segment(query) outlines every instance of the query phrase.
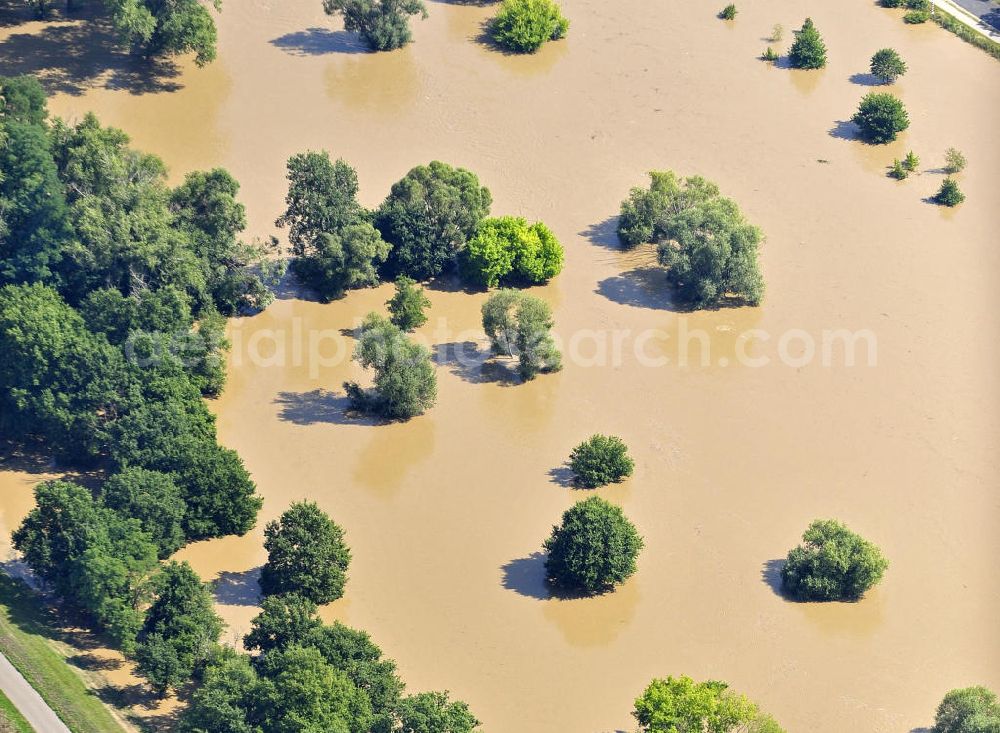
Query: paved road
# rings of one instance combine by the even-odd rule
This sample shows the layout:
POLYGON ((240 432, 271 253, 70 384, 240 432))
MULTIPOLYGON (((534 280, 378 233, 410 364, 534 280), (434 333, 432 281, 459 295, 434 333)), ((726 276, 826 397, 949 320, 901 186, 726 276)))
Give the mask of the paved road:
POLYGON ((1000 5, 994 0, 952 0, 956 4, 969 11, 978 17, 986 24, 1000 32, 1000 5))
POLYGON ((39 733, 70 733, 68 727, 64 724, 4 655, 0 654, 0 687, 6 695, 29 723, 39 733))

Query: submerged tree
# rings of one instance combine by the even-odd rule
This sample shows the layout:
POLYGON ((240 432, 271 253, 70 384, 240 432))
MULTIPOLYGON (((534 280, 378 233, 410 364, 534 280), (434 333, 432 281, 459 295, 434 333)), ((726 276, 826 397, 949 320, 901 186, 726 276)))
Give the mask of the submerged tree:
POLYGON ((888 563, 878 547, 849 530, 846 526, 834 520, 815 520, 803 534, 803 544, 791 550, 781 571, 782 586, 792 597, 802 600, 856 600, 881 580, 888 563))
POLYGON ((350 32, 358 32, 373 51, 386 51, 402 47, 412 40, 412 35, 409 25, 409 16, 419 15, 423 18, 427 17, 426 7, 421 0, 323 0, 324 11, 329 15, 343 15, 345 29, 350 32))
POLYGON ((563 263, 563 248, 549 228, 539 221, 529 225, 524 218, 507 216, 483 219, 475 233, 460 254, 460 271, 464 279, 471 284, 492 289, 498 285, 539 284, 546 282, 561 271, 563 263))
POLYGON ((936 203, 950 207, 956 206, 965 200, 965 195, 961 191, 956 181, 949 176, 943 181, 939 191, 935 194, 934 199, 936 203))
MULTIPOLYGON (((192 52, 196 54, 195 61, 201 67, 216 58, 217 29, 209 10, 197 0, 103 0, 109 11, 116 31, 124 43, 132 46, 145 56, 178 54, 192 52)), ((221 10, 221 0, 212 0, 212 5, 217 12, 221 10)))
POLYGON ((783 733, 783 730, 771 716, 761 711, 757 705, 746 697, 731 690, 726 683, 718 681, 695 682, 690 677, 682 676, 678 678, 654 679, 635 703, 633 715, 638 722, 642 733, 670 733, 710 731, 714 733, 783 733))
POLYGON ((430 306, 431 302, 422 288, 418 287, 413 279, 406 276, 399 276, 395 282, 395 294, 386 304, 390 314, 390 321, 404 331, 410 332, 424 324, 428 320, 424 310, 430 306))
POLYGON ((561 13, 559 6, 552 0, 503 0, 497 14, 489 23, 489 33, 498 45, 516 53, 535 53, 546 41, 562 39, 567 33, 569 22, 561 13))
POLYGON ((371 312, 362 323, 360 338, 354 352, 354 359, 364 367, 374 369, 374 386, 367 391, 355 382, 344 382, 345 389, 355 408, 393 419, 407 419, 423 412, 435 403, 437 395, 437 380, 429 350, 422 345, 411 341, 400 328, 381 316, 371 312))
POLYGON ((605 592, 629 578, 636 571, 636 560, 643 545, 643 539, 619 507, 595 496, 579 502, 563 514, 562 523, 554 527, 544 546, 547 553, 546 572, 550 582, 566 590, 591 594, 605 592))
POLYGON ((862 137, 869 142, 876 144, 882 144, 894 141, 898 133, 906 129, 909 125, 909 119, 904 106, 898 98, 888 93, 869 93, 861 100, 859 107, 852 120, 860 129, 862 137))
POLYGON ((483 327, 491 342, 491 347, 494 355, 518 356, 518 374, 525 380, 533 379, 538 373, 558 371, 562 366, 561 355, 551 334, 553 324, 550 307, 543 301, 515 290, 504 289, 490 296, 482 307, 482 319, 483 327))
POLYGON ((296 502, 284 512, 278 520, 269 522, 266 527, 264 545, 269 557, 261 570, 260 587, 265 596, 287 593, 294 593, 316 604, 328 603, 342 597, 347 578, 346 573, 350 560, 350 551, 344 540, 343 530, 313 502, 296 502))
POLYGON ((931 733, 995 733, 1000 730, 1000 704, 995 693, 983 686, 978 686, 952 690, 946 694, 936 711, 935 723, 931 733))
POLYGON ((802 69, 816 69, 824 67, 827 62, 825 45, 811 18, 807 18, 800 30, 796 31, 796 37, 789 52, 789 59, 792 67, 802 69))
POLYGON ((575 447, 570 456, 570 467, 578 485, 588 488, 593 488, 620 481, 633 473, 635 463, 628 454, 628 448, 619 437, 596 434, 575 447))
POLYGON ((877 51, 873 56, 870 63, 870 71, 875 77, 884 83, 892 83, 907 71, 907 66, 905 62, 895 50, 890 48, 884 48, 877 51))

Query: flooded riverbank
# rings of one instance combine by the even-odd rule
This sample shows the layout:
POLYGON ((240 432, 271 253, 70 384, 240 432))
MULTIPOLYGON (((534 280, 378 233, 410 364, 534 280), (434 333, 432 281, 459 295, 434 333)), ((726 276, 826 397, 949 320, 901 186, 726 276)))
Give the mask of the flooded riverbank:
MULTIPOLYGON (((157 84, 137 85, 134 64, 101 48, 69 61, 58 48, 73 24, 20 24, 0 28, 0 72, 50 70, 54 113, 76 118, 91 110, 167 161, 175 180, 191 169, 223 165, 240 180, 253 236, 266 236, 283 205, 285 159, 305 149, 326 149, 358 168, 362 202, 374 206, 410 167, 436 158, 474 170, 494 194, 493 212, 546 221, 566 247, 566 269, 551 285, 532 291, 550 302, 564 343, 586 329, 635 335, 654 330, 643 353, 671 358, 650 365, 630 346, 616 363, 588 366, 585 349, 560 372, 522 385, 452 356, 484 348, 478 326, 483 295, 436 288, 422 337, 439 348, 439 401, 434 410, 405 424, 378 425, 345 417, 341 381, 358 374, 331 340, 321 345, 327 361, 265 358, 277 332, 341 332, 389 298, 389 287, 355 292, 327 306, 285 295, 261 315, 232 321, 233 353, 226 392, 215 404, 221 442, 240 451, 266 502, 252 533, 193 546, 180 553, 207 579, 221 579, 217 598, 233 639, 253 618, 263 525, 297 499, 314 498, 345 530, 353 555, 346 595, 323 613, 370 631, 414 690, 451 689, 494 733, 632 730, 631 704, 651 677, 672 674, 725 680, 758 701, 792 733, 903 732, 930 724, 935 706, 947 689, 977 683, 1000 689, 1000 584, 994 566, 1000 547, 1000 391, 997 300, 1000 65, 937 27, 906 27, 896 14, 867 4, 755 2, 726 24, 706 5, 565 0, 570 36, 527 58, 502 55, 476 41, 490 7, 431 2, 427 21, 414 21, 414 45, 392 54, 365 54, 314 1, 229 3, 220 17, 219 59, 202 70, 183 62, 157 84), (649 252, 620 253, 613 222, 620 200, 655 167, 714 179, 769 236, 761 251, 768 294, 761 308, 689 313, 674 312, 649 252), (617 433, 629 444, 638 465, 631 480, 597 492, 622 506, 647 540, 635 578, 613 594, 588 600, 551 600, 542 584, 541 543, 563 510, 588 493, 565 486, 562 465, 572 447, 593 432, 617 433), (837 517, 883 549, 891 564, 882 584, 857 604, 794 604, 775 594, 776 566, 812 518, 837 517), (848 139, 871 53, 884 46, 896 47, 911 69, 893 88, 909 108, 912 125, 895 144, 876 148, 848 139), (773 23, 796 27, 811 14, 830 49, 828 69, 793 72, 757 61, 773 23), (782 360, 776 342, 797 329, 816 339, 837 328, 876 335, 876 364, 782 360), (944 148, 961 148, 971 163, 959 179, 968 200, 954 211, 924 202, 940 186, 944 148), (681 328, 707 334, 709 362, 676 363, 681 328), (920 172, 900 184, 884 176, 885 166, 911 148, 922 158, 920 172), (750 354, 773 359, 753 367, 738 357, 738 337, 758 329, 750 354)), ((44 474, 2 471, 0 501, 5 535, 30 508, 30 486, 44 474)), ((73 43, 89 43, 83 26, 73 43)))

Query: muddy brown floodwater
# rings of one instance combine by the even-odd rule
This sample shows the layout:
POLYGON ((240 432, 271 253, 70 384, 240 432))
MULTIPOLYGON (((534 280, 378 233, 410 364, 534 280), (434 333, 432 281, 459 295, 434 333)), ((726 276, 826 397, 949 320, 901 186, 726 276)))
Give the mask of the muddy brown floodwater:
MULTIPOLYGON (((356 292, 328 306, 284 296, 264 313, 231 322, 235 346, 225 395, 215 403, 221 441, 240 451, 266 500, 257 528, 248 536, 195 545, 180 553, 208 579, 219 578, 218 605, 235 639, 253 616, 263 525, 296 499, 313 498, 345 528, 354 555, 346 595, 323 613, 368 630, 395 660, 411 690, 447 689, 467 702, 493 733, 602 732, 632 729, 631 704, 651 677, 672 674, 726 680, 770 710, 793 733, 905 733, 932 722, 935 705, 948 689, 977 683, 1000 688, 1000 509, 998 505, 1000 202, 997 113, 1000 108, 1000 63, 931 24, 914 28, 868 1, 746 4, 732 24, 715 19, 718 8, 707 3, 565 0, 570 36, 529 58, 503 56, 476 41, 489 7, 432 2, 411 46, 389 54, 365 54, 313 0, 228 2, 220 21, 219 60, 202 70, 183 62, 154 81, 112 51, 97 25, 27 23, 2 29, 0 73, 40 70, 57 92, 51 109, 72 119, 91 109, 169 162, 175 180, 191 169, 222 165, 239 177, 253 235, 269 235, 284 198, 284 162, 292 152, 324 148, 358 168, 363 202, 374 206, 410 167, 437 158, 475 170, 495 195, 494 212, 545 220, 567 246, 565 272, 537 293, 553 304, 559 335, 568 341, 584 329, 628 333, 620 363, 593 366, 594 344, 582 342, 562 373, 512 385, 496 370, 447 358, 483 349, 478 310, 484 297, 437 288, 423 338, 442 346, 438 406, 406 424, 377 425, 344 417, 341 383, 355 368, 335 356, 352 342, 338 333, 386 301, 388 288, 356 292), (713 178, 768 235, 761 259, 769 290, 763 307, 684 314, 672 310, 650 252, 620 253, 612 236, 618 202, 653 167, 713 178), (630 481, 597 492, 622 505, 647 539, 636 576, 612 595, 584 600, 551 600, 542 585, 541 542, 562 511, 586 494, 564 486, 562 463, 573 445, 595 430, 622 435, 638 463, 630 481), (858 604, 795 604, 775 593, 776 563, 816 517, 837 517, 882 547, 892 564, 882 584, 858 604), (868 57, 884 45, 898 49, 911 69, 894 88, 908 106, 913 125, 895 144, 872 148, 852 139, 848 119, 865 91, 868 57), (830 48, 828 69, 800 73, 757 61, 773 23, 795 27, 811 14, 830 48), (806 342, 834 329, 869 330, 877 339, 877 365, 809 360, 806 342), (946 146, 959 147, 971 162, 959 180, 969 200, 954 211, 929 204, 946 146), (885 166, 911 148, 923 159, 919 172, 900 184, 884 176, 885 166), (296 357, 294 330, 324 333, 322 364, 296 357), (710 363, 678 364, 679 342, 707 334, 710 363), (760 329, 748 351, 766 367, 736 359, 748 329, 760 329), (788 359, 780 360, 780 338, 791 331, 788 359)), ((3 472, 0 511, 8 531, 28 509, 35 474, 3 472)))

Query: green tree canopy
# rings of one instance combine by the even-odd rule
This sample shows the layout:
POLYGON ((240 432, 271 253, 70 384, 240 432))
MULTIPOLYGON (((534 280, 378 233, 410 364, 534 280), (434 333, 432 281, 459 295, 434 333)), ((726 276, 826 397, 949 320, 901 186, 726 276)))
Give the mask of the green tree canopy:
POLYGON ((400 733, 471 733, 478 728, 479 722, 471 712, 467 704, 461 701, 450 701, 448 692, 425 692, 404 697, 399 703, 400 733))
POLYGON ((561 271, 563 263, 563 248, 550 229, 540 222, 529 225, 525 219, 517 217, 484 218, 477 228, 476 232, 460 255, 460 271, 467 282, 480 287, 492 288, 498 285, 538 284, 546 282, 561 271))
POLYGON ((427 12, 424 3, 420 0, 323 0, 324 11, 329 15, 342 15, 345 29, 349 32, 358 32, 373 51, 392 50, 406 45, 413 39, 409 24, 409 16, 419 15, 426 20, 427 12))
MULTIPOLYGON (((194 52, 197 65, 202 66, 216 59, 217 32, 214 20, 208 9, 197 0, 103 0, 110 13, 113 25, 123 44, 131 46, 144 56, 173 55, 194 52)), ((212 0, 212 6, 217 12, 221 10, 221 0, 212 0)))
POLYGON ((390 316, 390 322, 404 331, 412 331, 425 323, 427 319, 424 309, 430 307, 431 302, 422 288, 418 287, 413 279, 403 275, 396 279, 394 296, 386 303, 390 316))
POLYGON ((183 525, 186 508, 182 493, 171 475, 138 467, 130 467, 109 477, 101 489, 101 497, 105 505, 122 515, 138 520, 143 531, 147 533, 158 548, 160 559, 166 559, 186 543, 183 525))
POLYGON ((961 191, 956 181, 949 176, 943 181, 941 186, 934 198, 934 201, 942 205, 951 207, 960 204, 965 200, 965 195, 961 191))
POLYGON ((344 388, 356 409, 374 413, 390 419, 406 419, 422 413, 435 403, 437 395, 437 380, 429 349, 410 340, 401 329, 382 316, 372 313, 367 316, 362 324, 360 337, 354 352, 354 358, 362 367, 374 370, 374 386, 366 391, 355 382, 344 382, 344 388))
POLYGON ((937 709, 932 733, 997 733, 1000 729, 1000 704, 995 693, 983 686, 977 686, 953 690, 947 693, 937 709))
POLYGON ((559 6, 552 0, 503 0, 497 13, 489 24, 489 32, 496 43, 507 50, 517 53, 534 53, 547 41, 563 38, 568 31, 569 22, 561 13, 559 6))
POLYGON ((438 275, 454 263, 459 252, 474 233, 480 221, 489 214, 492 198, 488 189, 480 185, 477 177, 468 170, 453 167, 434 160, 429 165, 415 167, 393 186, 388 196, 376 213, 375 225, 393 247, 384 268, 389 276, 407 275, 417 280, 424 280, 438 275))
POLYGON ((293 645, 308 646, 316 633, 323 625, 316 612, 316 604, 307 598, 293 592, 279 595, 265 596, 261 602, 261 612, 251 621, 251 630, 244 637, 243 643, 247 650, 265 653, 274 649, 281 649, 293 645))
POLYGON ((493 353, 500 356, 518 357, 518 374, 525 380, 533 379, 538 373, 557 371, 562 368, 561 355, 551 334, 553 323, 550 307, 543 301, 515 290, 502 289, 489 297, 482 307, 482 325, 490 340, 493 353))
POLYGON ((884 83, 892 83, 907 71, 907 66, 905 62, 895 50, 890 48, 884 48, 877 51, 872 57, 870 64, 870 71, 875 77, 884 83))
POLYGON ((604 592, 623 582, 635 572, 637 557, 643 546, 643 540, 621 509, 598 497, 591 497, 578 503, 564 513, 561 524, 554 527, 544 546, 547 553, 546 570, 549 580, 555 585, 570 591, 592 594, 604 592))
POLYGON ((136 652, 137 671, 147 678, 156 692, 162 696, 170 688, 176 689, 188 681, 206 663, 222 632, 223 623, 214 610, 213 599, 208 589, 188 563, 170 562, 152 580, 154 600, 146 612, 136 652))
POLYGON ((345 542, 343 530, 313 502, 294 502, 278 519, 266 525, 264 545, 269 557, 261 571, 260 584, 263 595, 295 593, 317 604, 327 603, 342 597, 347 577, 346 573, 350 560, 350 551, 345 542))
POLYGON ((858 110, 851 120, 859 127, 862 138, 871 143, 882 144, 894 141, 898 133, 908 128, 909 120, 907 113, 901 101, 890 93, 869 93, 861 100, 858 110))
POLYGON ((825 45, 811 18, 807 18, 800 30, 796 31, 796 36, 789 53, 789 59, 792 67, 802 69, 816 69, 824 67, 827 61, 825 45))
POLYGON ((878 548, 835 520, 815 520, 803 534, 803 544, 791 550, 781 571, 782 584, 787 593, 800 600, 856 600, 880 581, 888 563, 878 548))
POLYGON ((633 473, 635 463, 628 454, 628 448, 619 437, 596 434, 574 448, 570 456, 570 466, 578 485, 588 488, 593 488, 620 481, 633 473))
POLYGON ((637 720, 643 733, 679 733, 683 732, 738 733, 784 733, 773 718, 760 710, 757 705, 744 696, 730 690, 726 683, 717 681, 695 682, 689 677, 683 676, 678 678, 654 679, 635 703, 633 715, 637 720))

